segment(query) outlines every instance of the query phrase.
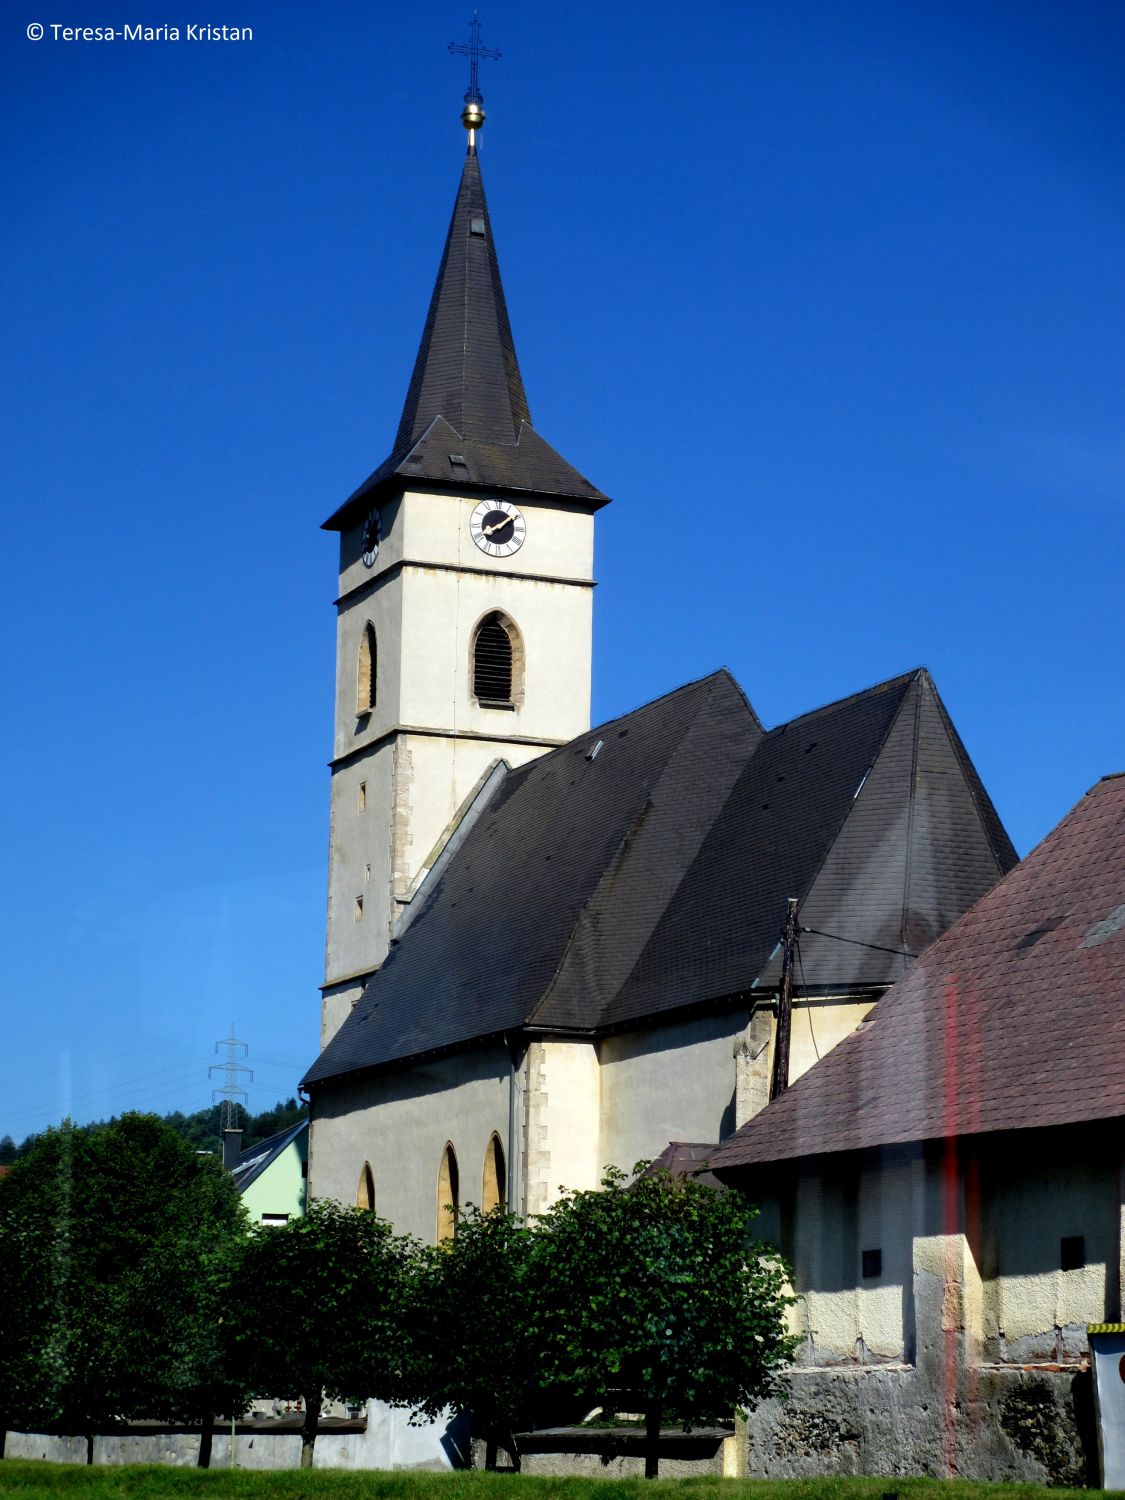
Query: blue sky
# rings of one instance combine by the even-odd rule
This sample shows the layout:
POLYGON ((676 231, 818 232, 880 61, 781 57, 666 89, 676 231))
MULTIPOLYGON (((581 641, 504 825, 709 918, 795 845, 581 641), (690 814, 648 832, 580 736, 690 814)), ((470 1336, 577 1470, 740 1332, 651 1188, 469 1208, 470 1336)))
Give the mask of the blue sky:
MULTIPOLYGON (((1020 851, 1025 853, 1103 773, 1125 769, 1120 575, 1125 526, 1125 94, 1125 9, 1114 3, 573 3, 565 8, 500 0, 483 11, 483 39, 505 55, 484 67, 482 165, 532 417, 542 434, 616 500, 598 519, 594 712, 602 719, 726 663, 770 724, 921 663, 928 665, 1020 851)), ((255 1108, 290 1092, 315 1051, 322 961, 333 657, 334 541, 317 527, 390 447, 461 167, 464 64, 445 50, 468 31, 465 6, 224 0, 203 19, 254 28, 243 44, 28 41, 27 25, 196 21, 180 0, 9 2, 2 21, 5 335, 0 406, 7 474, 0 599, 4 620, 3 978, 6 1073, 0 1135, 134 1107, 193 1109, 211 1101, 206 1068, 232 1021, 250 1046, 255 1108)))

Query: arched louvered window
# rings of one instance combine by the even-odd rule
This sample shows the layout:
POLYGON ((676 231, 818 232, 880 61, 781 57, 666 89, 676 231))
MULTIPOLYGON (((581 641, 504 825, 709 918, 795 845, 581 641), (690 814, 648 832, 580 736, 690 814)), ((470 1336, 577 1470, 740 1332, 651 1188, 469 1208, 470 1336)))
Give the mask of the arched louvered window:
POLYGON ((375 1211, 375 1194, 372 1170, 369 1163, 365 1162, 359 1178, 356 1197, 356 1206, 361 1209, 375 1211))
POLYGON ((471 670, 473 695, 479 704, 488 707, 515 707, 522 701, 523 647, 519 631, 510 619, 498 612, 492 612, 481 620, 473 638, 471 670))
POLYGON ((443 1151, 439 1171, 437 1199, 437 1239, 439 1243, 453 1237, 455 1233, 459 1201, 459 1174, 456 1156, 452 1146, 448 1141, 443 1151))
POLYGON ((506 1174, 504 1154, 498 1135, 494 1133, 491 1138, 486 1149, 483 1173, 481 1205, 482 1211, 486 1212, 504 1204, 506 1197, 506 1174))
POLYGON ((368 714, 376 705, 377 644, 374 627, 369 621, 365 626, 360 645, 357 668, 357 715, 368 714))

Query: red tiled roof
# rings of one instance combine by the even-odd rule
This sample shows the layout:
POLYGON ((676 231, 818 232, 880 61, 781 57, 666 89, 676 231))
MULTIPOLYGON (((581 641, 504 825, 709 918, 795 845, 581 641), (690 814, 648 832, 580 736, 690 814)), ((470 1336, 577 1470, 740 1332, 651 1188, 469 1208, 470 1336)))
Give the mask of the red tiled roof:
POLYGON ((1125 774, 1100 781, 1047 838, 942 936, 878 1004, 871 1018, 714 1153, 709 1164, 717 1171, 778 1160, 921 1140, 1125 1116, 1125 774))

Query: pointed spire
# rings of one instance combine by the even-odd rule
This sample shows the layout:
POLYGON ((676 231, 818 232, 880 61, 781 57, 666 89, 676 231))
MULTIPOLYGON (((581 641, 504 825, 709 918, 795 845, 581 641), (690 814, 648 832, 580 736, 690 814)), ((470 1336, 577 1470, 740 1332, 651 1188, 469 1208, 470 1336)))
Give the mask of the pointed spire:
POLYGON ((376 496, 410 482, 464 491, 467 486, 514 493, 560 496, 580 501, 594 511, 609 499, 533 430, 508 316, 475 145, 483 114, 478 90, 462 117, 471 139, 422 336, 392 452, 323 524, 325 529, 341 530, 353 525, 376 496))
POLYGON ((517 441, 521 424, 531 420, 511 331, 476 152, 469 147, 431 302, 395 442, 395 452, 408 448, 422 436, 435 417, 442 416, 460 437, 507 445, 517 441))

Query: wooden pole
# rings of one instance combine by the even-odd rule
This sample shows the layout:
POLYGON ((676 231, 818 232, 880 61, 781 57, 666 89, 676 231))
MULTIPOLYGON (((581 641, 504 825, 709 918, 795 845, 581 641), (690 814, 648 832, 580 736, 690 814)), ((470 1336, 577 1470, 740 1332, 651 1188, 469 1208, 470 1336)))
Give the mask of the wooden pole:
POLYGON ((774 1059, 769 1097, 771 1102, 788 1088, 789 1078, 793 969, 797 932, 797 898, 789 898, 783 938, 782 974, 778 1002, 778 1012, 774 1059))

